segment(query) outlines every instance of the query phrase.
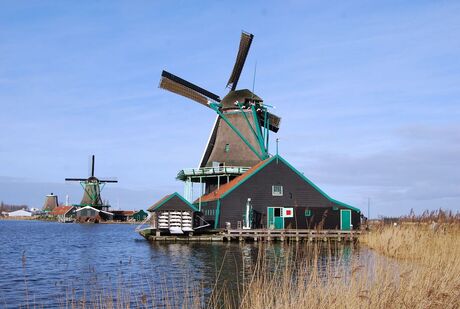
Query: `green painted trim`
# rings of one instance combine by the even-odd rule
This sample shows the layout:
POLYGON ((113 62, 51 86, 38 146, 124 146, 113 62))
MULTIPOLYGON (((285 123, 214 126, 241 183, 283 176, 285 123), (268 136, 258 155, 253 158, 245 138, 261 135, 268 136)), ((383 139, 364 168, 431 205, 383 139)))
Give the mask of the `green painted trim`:
POLYGON ((262 160, 265 158, 259 154, 254 148, 246 139, 237 128, 233 126, 233 125, 217 107, 219 105, 213 104, 211 103, 210 105, 212 109, 216 110, 215 111, 230 127, 243 141, 250 149, 260 160, 262 160))
POLYGON ((266 150, 264 146, 263 136, 261 131, 255 107, 253 104, 251 107, 252 110, 254 123, 257 131, 257 139, 262 150, 262 154, 264 157, 264 159, 268 158, 268 155, 266 150))
POLYGON ((276 156, 274 156, 269 159, 263 164, 246 177, 235 186, 233 187, 222 195, 221 198, 223 198, 225 197, 233 191, 244 183, 254 175, 257 173, 267 165, 271 162, 273 161, 276 156))
MULTIPOLYGON (((252 132, 256 139, 260 139, 259 138, 257 134, 252 125, 251 125, 249 120, 245 112, 242 107, 242 104, 239 102, 237 102, 237 104, 246 121, 248 126, 252 132)), ((259 145, 263 154, 264 153, 267 151, 260 145, 260 141, 259 144, 259 145)))
POLYGON ((312 186, 320 193, 325 197, 331 202, 343 207, 351 209, 357 212, 360 212, 360 209, 356 208, 352 206, 336 200, 332 198, 323 191, 305 176, 279 155, 275 155, 280 158, 278 159, 285 164, 295 172, 304 180, 307 182, 312 186))
POLYGON ((220 212, 221 200, 219 199, 218 198, 217 203, 215 215, 215 217, 214 228, 216 229, 218 228, 220 212))
MULTIPOLYGON (((203 207, 207 207, 208 202, 201 202, 201 206, 203 207)), ((193 203, 192 203, 197 209, 196 205, 197 205, 200 203, 199 202, 193 203)))
POLYGON ((90 193, 86 188, 88 187, 86 186, 94 186, 94 184, 87 181, 81 181, 80 184, 83 188, 84 192, 89 196, 92 202, 92 204, 82 204, 84 205, 95 206, 97 203, 97 189, 93 190, 93 193, 95 194, 90 193))
POLYGON ((305 181, 331 202, 343 207, 354 210, 360 214, 361 210, 352 206, 339 201, 332 198, 323 191, 311 181, 284 159, 280 155, 275 155, 268 160, 258 168, 250 174, 243 180, 235 186, 222 195, 220 198, 224 198, 240 186, 270 163, 274 160, 279 160, 285 164, 305 181))
POLYGON ((167 202, 172 199, 172 198, 176 196, 179 198, 195 211, 198 211, 198 209, 184 198, 179 194, 179 193, 175 192, 172 194, 166 199, 152 210, 153 211, 155 211, 162 206, 167 202))
POLYGON ((341 209, 340 212, 340 230, 351 230, 352 222, 352 217, 351 210, 349 209, 341 209), (343 223, 344 225, 343 218, 343 213, 346 213, 344 212, 348 212, 349 224, 348 228, 343 228, 343 223))
POLYGON ((269 148, 268 139, 270 132, 269 134, 269 129, 267 121, 267 110, 268 109, 264 108, 264 139, 265 147, 268 151, 269 148))

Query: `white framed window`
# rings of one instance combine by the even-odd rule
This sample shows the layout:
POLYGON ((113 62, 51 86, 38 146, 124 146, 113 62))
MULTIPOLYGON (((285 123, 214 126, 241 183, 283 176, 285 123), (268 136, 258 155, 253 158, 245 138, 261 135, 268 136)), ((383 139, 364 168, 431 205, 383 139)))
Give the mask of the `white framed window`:
POLYGON ((283 186, 279 185, 273 185, 272 188, 272 196, 283 196, 283 186))

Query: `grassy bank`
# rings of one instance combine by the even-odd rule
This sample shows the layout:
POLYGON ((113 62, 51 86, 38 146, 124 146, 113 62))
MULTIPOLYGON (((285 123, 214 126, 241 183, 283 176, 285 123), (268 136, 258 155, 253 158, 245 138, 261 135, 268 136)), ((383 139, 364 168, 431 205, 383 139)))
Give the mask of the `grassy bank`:
MULTIPOLYGON (((222 269, 216 269, 216 286, 204 287, 202 282, 190 282, 189 278, 184 278, 183 284, 178 285, 166 283, 169 279, 164 277, 165 285, 149 285, 149 289, 141 291, 137 286, 137 282, 122 283, 114 290, 88 286, 88 292, 82 295, 72 290, 58 302, 62 308, 154 308, 158 303, 167 308, 322 308, 460 308, 460 223, 455 220, 439 220, 424 220, 401 221, 396 226, 390 225, 374 226, 370 232, 362 235, 359 246, 353 253, 347 252, 351 247, 335 243, 289 244, 276 261, 271 260, 264 255, 270 245, 260 244, 258 260, 250 265, 244 264, 238 270, 242 277, 235 273, 234 280, 241 280, 237 284, 219 279, 222 269), (303 250, 288 250, 297 246, 308 246, 303 250)), ((29 308, 42 308, 32 304, 29 308)))
POLYGON ((246 286, 241 308, 386 308, 460 308, 460 229, 458 224, 441 225, 436 228, 426 224, 413 224, 398 226, 384 226, 363 236, 361 243, 382 255, 368 264, 354 263, 350 271, 338 265, 320 276, 308 267, 300 273, 296 280, 291 280, 292 269, 284 269, 275 275, 268 275, 263 272, 254 275, 254 280, 246 286))

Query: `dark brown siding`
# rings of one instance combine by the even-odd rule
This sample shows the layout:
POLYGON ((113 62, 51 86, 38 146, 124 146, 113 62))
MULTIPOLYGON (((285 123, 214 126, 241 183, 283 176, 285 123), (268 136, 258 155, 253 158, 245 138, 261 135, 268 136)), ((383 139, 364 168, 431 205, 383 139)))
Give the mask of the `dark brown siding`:
MULTIPOLYGON (((280 160, 275 159, 261 170, 231 192, 225 198, 221 199, 221 205, 219 227, 221 228, 225 227, 225 222, 230 222, 232 227, 236 227, 238 221, 242 221, 247 199, 251 198, 252 207, 256 211, 262 213, 259 227, 266 227, 267 223, 266 212, 267 214, 267 207, 293 207, 295 210, 295 216, 285 220, 285 227, 298 228, 313 228, 336 229, 340 228, 340 210, 345 208, 330 201, 289 167, 280 160), (283 185, 283 196, 272 196, 272 185, 283 185), (305 217, 305 209, 310 209, 313 214, 309 217, 305 217)), ((359 213, 352 210, 352 224, 356 229, 359 225, 359 213)))
MULTIPOLYGON (((210 224, 211 228, 214 228, 215 219, 215 215, 214 215, 217 210, 216 208, 217 204, 217 202, 215 201, 212 201, 208 202, 202 203, 201 207, 201 211, 203 215, 203 219, 207 221, 206 222, 210 224)), ((197 209, 199 207, 198 203, 194 205, 197 209)))
POLYGON ((177 196, 173 196, 173 197, 162 205, 162 206, 155 210, 156 211, 164 211, 168 210, 175 211, 173 210, 188 211, 193 210, 191 207, 177 196))

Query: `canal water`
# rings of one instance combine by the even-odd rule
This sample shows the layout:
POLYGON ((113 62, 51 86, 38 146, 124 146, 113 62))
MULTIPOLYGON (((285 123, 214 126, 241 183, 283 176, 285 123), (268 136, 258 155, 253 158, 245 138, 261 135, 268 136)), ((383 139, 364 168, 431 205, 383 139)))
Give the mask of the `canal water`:
MULTIPOLYGON (((103 295, 117 302, 130 303, 137 307, 148 302, 160 307, 166 304, 180 306, 181 302, 200 294, 203 302, 210 295, 217 282, 236 287, 233 291, 249 276, 259 256, 263 254, 269 260, 278 263, 289 263, 291 259, 287 257, 310 250, 306 244, 283 244, 197 243, 150 243, 136 233, 134 225, 118 224, 62 224, 53 222, 0 220, 0 308, 36 307, 41 308, 63 308, 74 302, 91 302, 103 295)), ((325 254, 344 263, 351 263, 352 257, 369 255, 351 245, 342 245, 340 250, 327 250, 325 254)))

